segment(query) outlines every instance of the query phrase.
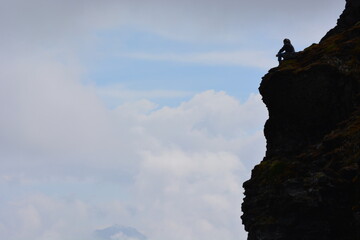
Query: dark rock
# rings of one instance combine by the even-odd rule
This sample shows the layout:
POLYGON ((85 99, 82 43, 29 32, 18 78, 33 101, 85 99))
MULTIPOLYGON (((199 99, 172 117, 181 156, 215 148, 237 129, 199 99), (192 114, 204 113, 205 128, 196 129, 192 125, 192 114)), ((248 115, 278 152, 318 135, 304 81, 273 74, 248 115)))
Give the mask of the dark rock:
POLYGON ((346 4, 345 9, 341 15, 337 22, 337 26, 328 32, 322 40, 323 40, 335 34, 337 34, 359 23, 360 19, 360 1, 356 0, 346 0, 346 4))
POLYGON ((319 44, 314 44, 297 55, 296 59, 286 60, 279 67, 271 69, 263 78, 259 90, 268 109, 269 115, 264 131, 267 142, 267 152, 262 162, 253 169, 251 179, 244 183, 245 197, 242 206, 243 214, 242 218, 245 228, 249 232, 248 240, 348 240, 360 240, 360 71, 360 24, 355 24, 360 21, 359 0, 348 0, 345 10, 338 21, 338 25, 326 35, 319 44))

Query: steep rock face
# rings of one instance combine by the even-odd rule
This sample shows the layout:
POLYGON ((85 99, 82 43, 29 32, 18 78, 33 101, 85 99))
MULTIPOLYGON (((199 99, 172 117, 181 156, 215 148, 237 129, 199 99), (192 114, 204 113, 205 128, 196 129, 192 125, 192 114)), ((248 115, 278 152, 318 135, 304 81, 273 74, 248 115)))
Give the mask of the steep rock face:
POLYGON ((338 20, 337 25, 334 29, 330 30, 323 39, 323 40, 327 38, 328 37, 341 32, 354 25, 359 21, 360 21, 360 1, 358 0, 346 0, 346 6, 344 12, 343 12, 338 20))
POLYGON ((264 133, 267 140, 267 152, 262 162, 253 169, 251 179, 244 183, 245 197, 242 207, 244 213, 242 217, 245 228, 249 233, 248 240, 340 240, 353 239, 360 240, 360 75, 360 22, 359 1, 348 0, 345 10, 338 21, 338 25, 326 35, 319 44, 313 45, 298 54, 297 58, 283 62, 280 66, 271 70, 264 77, 259 89, 269 112, 269 118, 265 125, 264 133))

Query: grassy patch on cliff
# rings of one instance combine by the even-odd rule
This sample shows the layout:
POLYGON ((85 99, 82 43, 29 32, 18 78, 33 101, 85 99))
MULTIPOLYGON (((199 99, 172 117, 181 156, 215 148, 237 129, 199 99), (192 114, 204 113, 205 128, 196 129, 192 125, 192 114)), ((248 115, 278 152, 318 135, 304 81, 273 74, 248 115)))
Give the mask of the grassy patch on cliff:
POLYGON ((315 66, 320 65, 331 65, 338 68, 341 71, 345 72, 360 71, 360 24, 348 30, 330 37, 318 44, 314 44, 300 52, 298 52, 296 58, 284 61, 280 64, 278 70, 283 71, 292 71, 295 73, 306 71, 315 66))
POLYGON ((298 171, 296 161, 288 158, 282 158, 278 157, 280 158, 272 158, 269 160, 262 161, 259 165, 257 165, 254 169, 255 172, 262 173, 260 174, 253 174, 253 176, 256 176, 255 182, 256 180, 262 184, 280 184, 286 180, 290 177, 293 177, 297 175, 298 171))

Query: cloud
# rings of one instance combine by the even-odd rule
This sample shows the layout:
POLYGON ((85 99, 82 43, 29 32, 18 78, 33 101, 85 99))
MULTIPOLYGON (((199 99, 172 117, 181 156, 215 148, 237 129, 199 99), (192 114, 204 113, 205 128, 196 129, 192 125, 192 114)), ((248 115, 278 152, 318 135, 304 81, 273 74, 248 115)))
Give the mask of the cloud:
POLYGON ((264 151, 261 134, 256 126, 263 124, 254 122, 255 119, 264 119, 266 114, 261 117, 254 117, 254 112, 262 113, 261 106, 255 103, 261 100, 258 95, 252 95, 246 103, 241 104, 235 99, 222 92, 208 91, 197 95, 192 99, 176 108, 164 108, 152 113, 144 123, 145 129, 153 136, 157 136, 158 147, 144 151, 139 174, 135 178, 136 199, 147 199, 137 202, 139 215, 143 216, 143 221, 147 222, 146 229, 154 239, 217 239, 221 238, 236 239, 241 235, 245 238, 244 233, 239 230, 239 223, 240 209, 236 210, 233 206, 240 206, 242 197, 241 184, 248 176, 249 171, 255 161, 263 155, 264 151), (248 149, 252 153, 247 155, 248 149))
POLYGON ((226 65, 252 67, 256 67, 262 69, 269 69, 269 67, 273 65, 273 57, 270 57, 268 53, 246 50, 248 51, 214 52, 199 53, 183 54, 159 54, 137 53, 132 53, 121 55, 121 57, 154 61, 165 61, 180 62, 201 64, 210 65, 226 65))
POLYGON ((291 2, 282 0, 270 1, 259 0, 255 1, 238 1, 232 0, 220 1, 216 0, 206 1, 165 1, 161 0, 143 1, 101 1, 97 0, 85 1, 49 1, 37 0, 29 2, 22 0, 13 1, 4 1, 0 14, 1 18, 0 25, 3 31, 2 45, 7 47, 14 46, 11 50, 21 47, 29 46, 65 46, 77 41, 83 45, 86 39, 93 39, 89 33, 106 28, 111 29, 120 28, 124 26, 132 26, 142 30, 156 33, 174 39, 209 41, 242 41, 248 45, 258 36, 260 42, 270 37, 282 38, 286 35, 304 41, 316 41, 331 27, 335 25, 336 19, 340 14, 346 2, 321 0, 315 3, 310 1, 303 1, 291 2))
POLYGON ((95 230, 94 235, 98 237, 98 239, 107 240, 145 240, 148 238, 134 228, 117 225, 113 225, 104 229, 95 230))
POLYGON ((15 58, 41 51, 49 53, 62 61, 73 60, 81 56, 86 59, 98 59, 101 54, 101 50, 97 48, 100 41, 107 41, 98 36, 104 31, 112 33, 111 36, 116 35, 116 46, 123 46, 126 42, 120 30, 130 29, 134 31, 150 33, 172 41, 192 43, 198 46, 209 44, 213 48, 206 51, 192 51, 187 54, 175 54, 172 50, 163 54, 155 54, 146 51, 126 53, 123 48, 119 47, 114 55, 121 56, 127 55, 131 58, 219 65, 248 66, 264 69, 274 64, 273 52, 278 50, 284 37, 290 38, 298 51, 317 41, 334 25, 344 6, 345 2, 332 0, 328 1, 323 0, 315 2, 303 1, 291 2, 282 0, 270 1, 259 0, 255 1, 216 0, 206 1, 167 1, 159 0, 143 1, 119 1, 111 0, 106 2, 97 0, 83 1, 51 1, 35 0, 30 2, 22 0, 4 1, 0 13, 0 25, 3 35, 0 41, 0 48, 2 52, 0 59, 1 64, 6 63, 9 58, 15 58), (233 46, 230 50, 226 47, 230 44, 233 46))
POLYGON ((81 238, 83 233, 89 230, 89 221, 87 220, 90 216, 89 215, 88 205, 78 200, 63 201, 49 197, 43 194, 33 194, 20 200, 10 202, 7 206, 2 205, 1 210, 0 225, 1 223, 0 234, 2 238, 18 240, 23 239, 37 239, 41 240, 50 239, 58 240, 62 239, 81 238))
POLYGON ((186 236, 190 239, 214 239, 224 235, 228 239, 236 239, 239 234, 240 221, 241 183, 248 176, 250 167, 264 154, 264 141, 261 131, 266 112, 258 94, 251 95, 246 102, 241 102, 225 93, 211 90, 196 94, 189 100, 176 107, 158 107, 147 99, 124 104, 112 110, 106 108, 99 98, 93 86, 84 86, 79 79, 81 69, 50 59, 44 56, 8 61, 1 72, 0 93, 1 98, 0 109, 4 114, 0 121, 1 161, 2 165, 0 187, 9 194, 1 200, 0 237, 12 240, 18 240, 26 238, 37 240, 48 239, 68 239, 72 237, 84 237, 94 229, 116 223, 134 226, 152 239, 169 239, 170 235, 186 236))
MULTIPOLYGON (((135 102, 142 103, 146 104, 144 101, 148 100, 157 101, 160 99, 171 99, 186 98, 190 98, 194 93, 189 91, 169 90, 135 90, 129 89, 119 84, 113 84, 105 86, 100 86, 96 87, 96 91, 97 95, 101 97, 106 103, 112 107, 115 107, 123 104, 122 108, 124 108, 127 102, 135 102)), ((153 104, 155 103, 148 102, 148 106, 149 110, 152 110, 157 107, 153 104)))
POLYGON ((241 213, 233 207, 240 205, 241 193, 241 176, 245 171, 244 167, 236 155, 230 152, 208 152, 188 153, 177 150, 169 150, 157 154, 145 153, 144 160, 139 174, 136 180, 136 187, 139 199, 148 199, 138 203, 141 209, 139 213, 148 221, 147 230, 152 232, 153 239, 204 239, 217 239, 222 236, 228 239, 236 239, 239 232, 232 228, 239 224, 238 217, 241 213))

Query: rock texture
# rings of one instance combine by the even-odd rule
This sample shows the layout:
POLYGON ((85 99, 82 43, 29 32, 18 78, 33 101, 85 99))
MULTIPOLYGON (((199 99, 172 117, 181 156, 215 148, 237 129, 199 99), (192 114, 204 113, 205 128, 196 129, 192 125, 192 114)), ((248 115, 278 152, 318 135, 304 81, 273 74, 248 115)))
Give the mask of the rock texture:
POLYGON ((269 112, 269 118, 265 125, 264 133, 267 140, 267 152, 262 162, 253 169, 251 179, 244 183, 245 196, 242 208, 244 213, 242 218, 245 229, 249 232, 248 240, 360 240, 360 75, 360 0, 348 0, 344 11, 338 21, 338 25, 325 36, 319 44, 315 44, 299 53, 296 59, 284 61, 279 67, 272 69, 264 77, 259 89, 269 112))

